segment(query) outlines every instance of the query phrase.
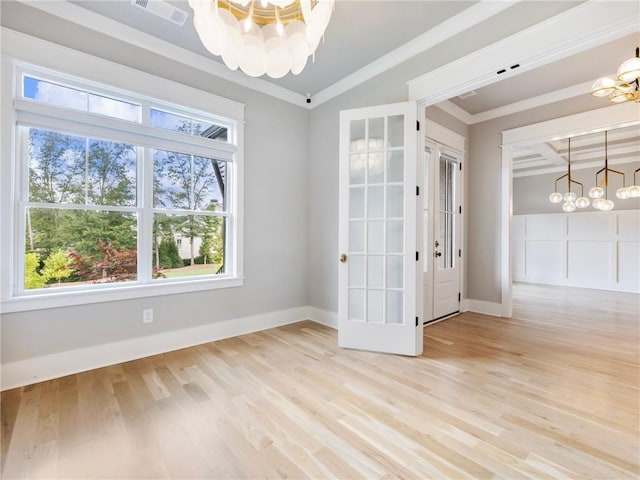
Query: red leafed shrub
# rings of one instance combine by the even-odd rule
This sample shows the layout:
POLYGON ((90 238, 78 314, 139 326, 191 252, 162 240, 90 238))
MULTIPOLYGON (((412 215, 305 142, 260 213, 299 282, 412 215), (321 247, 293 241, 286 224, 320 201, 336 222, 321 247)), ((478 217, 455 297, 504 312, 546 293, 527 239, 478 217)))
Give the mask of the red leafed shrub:
MULTIPOLYGON (((135 280, 137 277, 137 248, 129 249, 119 250, 109 243, 99 239, 96 243, 102 254, 102 258, 98 258, 94 255, 86 257, 83 257, 76 252, 72 252, 68 255, 72 260, 73 264, 74 276, 81 280, 97 282, 113 282, 129 280, 135 280)), ((153 274, 154 279, 165 276, 154 267, 153 274)))

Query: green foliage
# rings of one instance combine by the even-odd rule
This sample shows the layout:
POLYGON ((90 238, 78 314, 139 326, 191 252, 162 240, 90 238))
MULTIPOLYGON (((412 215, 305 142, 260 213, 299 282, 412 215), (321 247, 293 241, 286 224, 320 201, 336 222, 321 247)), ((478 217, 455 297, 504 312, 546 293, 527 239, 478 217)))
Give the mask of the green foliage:
MULTIPOLYGON (((122 206, 135 205, 135 153, 133 145, 89 139, 34 128, 29 129, 30 150, 29 173, 29 200, 46 203, 65 203, 122 206)), ((30 208, 28 212, 26 239, 29 249, 36 250, 46 259, 58 250, 67 251, 73 250, 83 256, 104 256, 98 245, 98 239, 111 244, 120 249, 136 248, 137 237, 135 215, 121 212, 102 212, 82 210, 63 210, 39 208, 30 208)))
MULTIPOLYGON (((202 242, 199 249, 199 258, 206 257, 206 263, 223 263, 223 241, 224 237, 222 233, 223 221, 221 217, 203 217, 202 242)), ((195 263, 204 263, 204 259, 200 262, 196 261, 195 263)))
MULTIPOLYGON (((44 286, 43 282, 101 281, 105 278, 130 278, 134 264, 129 255, 137 249, 138 220, 135 213, 34 207, 27 210, 25 242, 28 251, 37 252, 37 257, 27 260, 33 263, 27 273, 29 285, 44 286), (65 262, 63 252, 73 252, 65 262), (121 266, 112 264, 115 258, 121 266)), ((29 128, 29 201, 53 204, 63 203, 114 206, 136 206, 136 154, 132 145, 64 134, 37 128, 29 128)), ((171 152, 156 151, 154 158, 154 206, 190 210, 215 210, 220 207, 214 198, 224 197, 224 178, 218 160, 171 152)), ((193 245, 201 237, 203 245, 199 252, 192 247, 190 265, 200 257, 208 263, 223 262, 224 220, 195 213, 191 215, 154 215, 154 268, 175 268, 183 265, 175 240, 178 234, 193 245)), ((185 121, 177 131, 199 135, 204 125, 185 121)))
POLYGON ((71 261, 68 255, 61 250, 58 250, 45 259, 44 266, 41 271, 43 277, 48 281, 55 280, 59 283, 64 279, 70 277, 73 271, 71 267, 71 261))
POLYGON ((158 248, 159 252, 159 267, 164 269, 175 268, 183 267, 183 262, 180 257, 176 241, 173 237, 166 236, 162 238, 158 248))
MULTIPOLYGON (((216 201, 212 199, 215 186, 222 192, 225 185, 219 186, 222 179, 218 179, 216 175, 217 162, 212 159, 172 152, 166 152, 158 151, 154 158, 154 205, 190 210, 211 210, 217 207, 216 201)), ((207 225, 205 216, 200 215, 189 215, 177 217, 173 224, 173 233, 179 233, 193 245, 196 238, 206 236, 207 225)), ((189 123, 184 123, 177 129, 188 134, 192 127, 189 123)), ((192 248, 190 254, 190 265, 195 263, 196 251, 192 248)), ((196 134, 201 126, 197 123, 196 134)))
POLYGON ((30 150, 29 179, 30 195, 30 200, 51 203, 76 202, 80 197, 84 189, 84 179, 85 143, 83 138, 58 133, 50 131, 32 128, 29 130, 30 150))
POLYGON ((43 288, 47 280, 37 271, 40 265, 40 259, 38 254, 34 252, 25 253, 25 289, 30 289, 43 288))

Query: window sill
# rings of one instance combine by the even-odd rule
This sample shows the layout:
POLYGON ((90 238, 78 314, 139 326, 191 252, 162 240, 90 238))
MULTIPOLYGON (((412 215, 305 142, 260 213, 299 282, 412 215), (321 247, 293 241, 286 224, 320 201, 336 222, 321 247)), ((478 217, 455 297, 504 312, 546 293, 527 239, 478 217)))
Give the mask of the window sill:
POLYGON ((81 290, 58 292, 51 292, 32 294, 1 300, 0 305, 0 313, 9 313, 98 303, 186 293, 243 286, 244 281, 241 277, 228 277, 220 279, 204 279, 142 285, 111 286, 92 290, 81 290))

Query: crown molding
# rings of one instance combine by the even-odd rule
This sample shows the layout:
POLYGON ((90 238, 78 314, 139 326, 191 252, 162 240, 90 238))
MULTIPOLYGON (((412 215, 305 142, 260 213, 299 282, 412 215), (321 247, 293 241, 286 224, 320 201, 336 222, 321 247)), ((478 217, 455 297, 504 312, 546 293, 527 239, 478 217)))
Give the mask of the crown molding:
POLYGON ((112 37, 221 78, 310 110, 323 103, 421 53, 467 29, 495 15, 512 6, 520 0, 512 0, 496 2, 492 0, 481 1, 357 71, 340 80, 329 87, 313 95, 313 103, 307 104, 305 96, 262 79, 249 77, 238 71, 231 71, 223 64, 135 29, 109 18, 64 0, 53 2, 35 2, 28 0, 16 0, 24 4, 73 23, 95 30, 112 37))
POLYGON ((180 63, 242 86, 307 109, 306 97, 262 79, 250 77, 238 70, 233 71, 221 63, 148 34, 79 6, 71 3, 67 0, 52 2, 45 1, 35 2, 27 0, 17 0, 19 2, 65 20, 96 31, 180 63))
POLYGON ((640 117, 638 113, 638 107, 634 102, 611 104, 598 109, 566 116, 502 131, 502 146, 525 146, 547 141, 579 136, 588 133, 594 133, 634 125, 640 125, 640 117))
MULTIPOLYGON (((483 74, 488 68, 468 68, 477 65, 477 60, 507 63, 502 60, 528 44, 548 46, 544 39, 570 28, 572 33, 562 47, 557 44, 535 55, 517 71, 521 73, 544 64, 636 31, 640 15, 606 8, 606 2, 587 2, 535 25, 527 29, 408 82, 410 98, 415 99, 420 85, 427 83, 437 86, 437 80, 444 75, 448 83, 451 78, 469 78, 469 71, 478 72, 471 80, 452 86, 447 83, 440 93, 444 101, 436 106, 469 125, 496 118, 579 95, 585 92, 579 85, 525 100, 477 114, 470 114, 446 99, 474 88, 479 88, 495 81, 495 69, 483 74), (463 75, 450 75, 460 69, 467 72, 463 75), (577 27, 570 22, 586 24, 577 27), (594 26, 592 18, 599 20, 594 26), (575 35, 577 29, 583 35, 575 35)), ((107 35, 236 84, 310 110, 452 37, 514 5, 520 0, 503 1, 482 0, 416 38, 314 95, 312 103, 308 104, 305 96, 262 79, 249 77, 238 71, 232 71, 219 62, 185 49, 64 0, 53 2, 35 2, 28 0, 16 0, 24 4, 60 18, 107 35)), ((433 93, 430 104, 436 103, 433 93)), ((529 52, 529 46, 522 51, 529 52)), ((507 72, 510 77, 515 73, 507 72)))
POLYGON ((469 113, 449 100, 436 104, 435 106, 468 125, 471 125, 506 116, 550 104, 589 93, 593 82, 589 81, 552 92, 532 97, 493 109, 474 114, 469 113))
POLYGON ((473 123, 478 123, 512 114, 553 103, 572 98, 589 93, 593 82, 591 81, 576 85, 526 99, 507 105, 473 115, 473 123))
POLYGON ((398 65, 448 39, 511 7, 520 0, 499 1, 489 0, 482 0, 410 41, 388 53, 371 63, 338 81, 332 85, 313 95, 313 101, 314 107, 326 102, 398 65))
POLYGON ((470 125, 474 123, 474 115, 468 112, 449 100, 445 100, 441 102, 434 105, 433 106, 441 110, 455 118, 461 121, 467 125, 470 125))
POLYGON ((543 65, 589 49, 637 31, 640 23, 640 15, 635 2, 622 2, 614 9, 606 2, 586 2, 548 19, 443 66, 408 82, 410 99, 419 101, 425 105, 433 105, 455 96, 494 83, 498 78, 497 71, 507 69, 499 78, 507 78, 526 72, 543 65), (508 67, 519 63, 519 68, 513 70, 508 67))

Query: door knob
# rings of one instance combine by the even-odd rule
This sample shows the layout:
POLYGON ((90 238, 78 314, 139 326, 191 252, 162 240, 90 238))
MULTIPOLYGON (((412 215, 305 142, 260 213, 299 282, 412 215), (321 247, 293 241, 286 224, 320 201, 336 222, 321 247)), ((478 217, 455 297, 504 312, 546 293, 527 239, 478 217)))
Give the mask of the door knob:
POLYGON ((434 254, 436 258, 437 257, 439 257, 443 254, 441 252, 437 251, 436 250, 434 254))
POLYGON ((347 259, 347 255, 343 253, 343 254, 340 255, 339 259, 341 263, 346 263, 347 259))

